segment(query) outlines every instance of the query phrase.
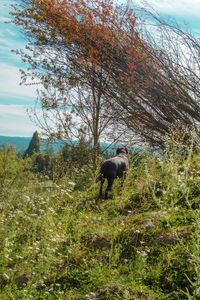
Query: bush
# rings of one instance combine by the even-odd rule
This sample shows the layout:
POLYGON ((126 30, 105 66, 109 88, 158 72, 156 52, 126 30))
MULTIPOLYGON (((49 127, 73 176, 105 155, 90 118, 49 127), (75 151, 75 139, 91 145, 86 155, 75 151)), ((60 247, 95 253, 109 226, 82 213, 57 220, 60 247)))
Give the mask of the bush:
POLYGON ((0 186, 2 187, 5 185, 10 186, 8 185, 15 184, 22 184, 25 179, 25 183, 32 175, 30 171, 31 163, 29 159, 25 160, 24 160, 18 156, 17 155, 15 151, 12 147, 9 146, 2 149, 1 148, 0 155, 0 186))

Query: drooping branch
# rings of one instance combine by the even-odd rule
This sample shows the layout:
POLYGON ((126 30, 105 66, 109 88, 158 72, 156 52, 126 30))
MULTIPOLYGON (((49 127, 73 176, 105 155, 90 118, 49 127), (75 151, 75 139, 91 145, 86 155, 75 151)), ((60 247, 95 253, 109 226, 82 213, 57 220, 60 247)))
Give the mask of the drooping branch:
POLYGON ((42 0, 38 1, 30 0, 22 0, 23 5, 19 8, 14 6, 14 22, 24 30, 30 41, 28 48, 31 54, 21 53, 24 60, 29 63, 32 69, 28 72, 23 74, 25 79, 30 75, 40 79, 44 85, 52 85, 60 90, 66 90, 74 82, 78 82, 80 86, 96 88, 106 102, 112 116, 116 118, 115 112, 121 111, 118 121, 124 124, 136 134, 140 136, 142 141, 149 141, 151 145, 164 148, 164 135, 169 132, 172 125, 176 125, 181 130, 189 132, 193 127, 198 135, 200 118, 199 93, 199 41, 190 34, 164 21, 156 14, 145 9, 145 13, 150 15, 153 22, 150 27, 148 23, 138 24, 133 9, 116 6, 109 0, 101 1, 97 0, 85 1, 76 0, 64 1, 42 0))

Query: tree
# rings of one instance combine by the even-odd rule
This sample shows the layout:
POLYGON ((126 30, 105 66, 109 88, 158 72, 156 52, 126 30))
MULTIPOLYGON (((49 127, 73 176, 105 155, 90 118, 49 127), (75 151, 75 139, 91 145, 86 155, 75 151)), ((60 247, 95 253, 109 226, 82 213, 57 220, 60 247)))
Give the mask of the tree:
POLYGON ((130 112, 130 121, 128 118, 128 124, 134 131, 139 133, 142 139, 149 141, 152 146, 161 148, 165 148, 165 138, 172 130, 177 137, 184 136, 184 143, 190 143, 192 134, 198 147, 199 135, 200 110, 199 99, 200 94, 199 83, 200 66, 199 64, 200 46, 199 39, 187 31, 187 29, 181 29, 177 23, 173 20, 163 18, 159 15, 149 6, 139 9, 140 17, 142 17, 141 13, 144 13, 143 18, 147 21, 141 24, 143 43, 143 50, 148 56, 145 73, 141 72, 137 72, 137 81, 142 81, 146 84, 140 86, 139 91, 131 95, 131 89, 125 88, 125 97, 128 102, 128 108, 130 112))
MULTIPOLYGON (((147 23, 141 23, 139 18, 135 17, 133 10, 128 7, 115 6, 112 1, 108 0, 101 1, 97 0, 86 1, 76 0, 64 1, 42 0, 38 1, 28 0, 22 0, 23 5, 19 9, 15 5, 14 18, 15 24, 22 27, 30 41, 28 49, 32 54, 21 54, 24 60, 32 66, 32 71, 23 74, 23 80, 27 79, 29 75, 40 79, 43 84, 51 84, 65 90, 74 79, 81 86, 93 88, 99 91, 108 104, 111 111, 115 112, 120 111, 119 124, 125 124, 136 134, 140 137, 141 141, 147 141, 155 147, 163 148, 166 133, 170 132, 172 126, 176 127, 178 132, 185 131, 186 140, 190 138, 192 127, 196 131, 198 139, 198 131, 200 118, 199 95, 199 41, 189 34, 170 24, 163 21, 155 14, 149 10, 144 11, 153 18, 154 26, 158 31, 152 30, 147 23)), ((52 103, 52 107, 57 107, 57 101, 52 103)))
MULTIPOLYGON (((23 60, 28 62, 32 67, 32 73, 33 78, 39 78, 44 87, 38 98, 42 106, 42 118, 38 115, 38 111, 33 114, 37 123, 49 137, 71 140, 78 137, 80 129, 87 134, 89 142, 93 144, 94 152, 93 159, 94 163, 99 153, 99 147, 100 137, 112 143, 118 141, 122 133, 125 140, 125 123, 118 124, 122 114, 122 109, 119 104, 117 109, 113 110, 112 106, 117 106, 111 98, 108 98, 104 92, 109 76, 109 71, 105 71, 101 67, 97 65, 98 57, 102 52, 96 52, 84 38, 85 33, 91 39, 90 23, 93 17, 99 24, 93 31, 93 38, 99 40, 104 39, 104 33, 109 38, 105 25, 109 22, 105 5, 114 11, 114 8, 111 1, 105 2, 99 9, 104 11, 106 20, 99 20, 99 12, 95 10, 87 16, 87 8, 82 1, 69 1, 68 3, 64 1, 47 2, 21 1, 25 5, 18 9, 15 5, 15 23, 24 29, 28 37, 30 42, 26 49, 33 54, 21 53, 23 60), (62 20, 51 14, 54 5, 62 12, 61 16, 62 20), (44 16, 42 11, 50 8, 51 16, 44 16), (59 30, 53 25, 55 17, 58 22, 59 30), (83 26, 86 21, 89 27, 86 31, 83 26), (79 37, 79 33, 82 27, 83 39, 79 37), (74 42, 80 42, 80 50, 78 45, 75 46, 74 42), (79 20, 82 14, 83 25, 79 20), (95 83, 98 77, 98 85, 95 83), (24 21, 29 19, 28 23, 24 21), (42 21, 42 14, 44 17, 42 21)), ((116 11, 115 15, 125 22, 122 15, 116 11)), ((90 1, 91 5, 99 6, 99 1, 90 1)), ((23 73, 23 79, 25 82, 29 74, 23 73)))
POLYGON ((40 151, 40 147, 39 136, 37 131, 35 131, 30 142, 28 147, 26 151, 25 152, 23 157, 25 158, 25 157, 33 155, 35 153, 41 152, 40 151))
MULTIPOLYGON (((39 97, 40 101, 39 105, 42 104, 42 112, 40 116, 36 107, 30 111, 30 118, 38 124, 42 130, 50 139, 55 138, 69 141, 73 147, 73 141, 78 140, 83 134, 88 145, 92 146, 92 156, 93 164, 96 165, 96 160, 101 151, 100 146, 100 139, 112 143, 117 141, 120 142, 120 139, 123 135, 123 143, 128 136, 125 124, 119 125, 119 121, 123 112, 119 106, 118 110, 112 110, 111 101, 108 101, 107 97, 103 95, 100 89, 92 85, 86 86, 78 82, 74 83, 62 90, 61 87, 57 88, 47 87, 46 90, 41 91, 39 97)), ((103 89, 103 84, 101 84, 101 89, 103 89)), ((76 80, 74 75, 74 81, 76 80)))

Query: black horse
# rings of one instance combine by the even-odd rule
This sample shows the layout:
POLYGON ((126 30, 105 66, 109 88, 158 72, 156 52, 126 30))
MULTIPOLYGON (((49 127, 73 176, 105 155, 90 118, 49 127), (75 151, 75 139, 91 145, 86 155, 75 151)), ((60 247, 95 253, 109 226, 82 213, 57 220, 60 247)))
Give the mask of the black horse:
POLYGON ((105 193, 105 199, 109 198, 108 197, 108 191, 110 191, 112 187, 115 178, 120 177, 118 178, 122 178, 126 173, 129 167, 128 154, 128 149, 125 147, 119 147, 116 152, 117 156, 114 157, 107 160, 103 162, 101 166, 100 175, 97 180, 97 181, 101 181, 100 186, 100 191, 99 195, 102 196, 102 189, 105 179, 107 179, 108 183, 105 193))

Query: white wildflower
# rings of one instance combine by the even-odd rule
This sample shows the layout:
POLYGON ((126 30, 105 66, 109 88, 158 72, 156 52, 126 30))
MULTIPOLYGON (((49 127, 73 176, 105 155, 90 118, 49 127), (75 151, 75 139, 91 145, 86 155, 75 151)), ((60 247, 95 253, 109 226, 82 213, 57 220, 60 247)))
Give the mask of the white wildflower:
POLYGON ((142 256, 147 256, 148 255, 147 252, 143 251, 138 251, 137 249, 137 254, 141 255, 142 256))
POLYGON ((51 207, 48 209, 52 212, 54 212, 54 209, 51 207))
POLYGON ((3 273, 4 277, 7 279, 9 279, 9 276, 5 273, 3 273))
POLYGON ((54 238, 50 239, 50 240, 54 242, 58 241, 54 238))
POLYGON ((73 182, 69 182, 67 183, 73 186, 76 184, 73 182))
POLYGON ((58 287, 62 285, 58 283, 56 283, 56 284, 54 285, 58 287))

